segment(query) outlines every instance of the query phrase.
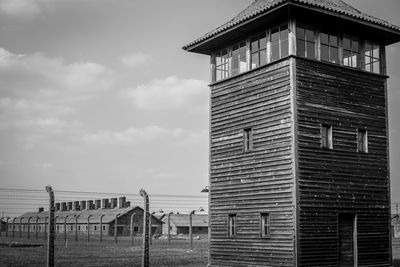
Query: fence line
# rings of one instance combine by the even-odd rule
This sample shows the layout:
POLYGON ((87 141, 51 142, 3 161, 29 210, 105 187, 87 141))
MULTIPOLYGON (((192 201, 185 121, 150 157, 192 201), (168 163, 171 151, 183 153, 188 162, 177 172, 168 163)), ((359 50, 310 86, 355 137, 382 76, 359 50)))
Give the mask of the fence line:
MULTIPOLYGON (((47 259, 47 266, 54 266, 54 262, 70 262, 76 264, 80 262, 84 263, 92 258, 86 254, 69 258, 63 255, 54 255, 55 247, 64 247, 63 251, 73 250, 77 246, 84 244, 85 250, 92 250, 103 243, 107 247, 110 241, 120 248, 130 247, 134 249, 129 254, 116 257, 100 255, 99 259, 106 260, 123 259, 131 260, 138 257, 135 251, 143 251, 142 266, 147 267, 152 262, 163 259, 172 264, 178 257, 187 258, 187 250, 193 247, 192 223, 186 237, 176 236, 172 243, 169 226, 167 239, 160 239, 150 248, 151 241, 157 233, 158 229, 154 233, 154 225, 155 215, 188 214, 202 207, 207 207, 207 194, 193 195, 173 195, 157 194, 151 195, 151 202, 148 202, 148 209, 144 211, 142 215, 133 213, 129 218, 129 237, 120 236, 120 225, 124 223, 121 213, 113 214, 114 222, 112 231, 108 213, 113 209, 93 209, 94 202, 96 206, 103 196, 115 196, 109 201, 116 200, 119 195, 118 205, 112 207, 120 208, 121 195, 130 196, 128 200, 134 204, 127 209, 135 209, 143 199, 138 193, 131 194, 95 192, 65 191, 48 188, 48 197, 45 190, 0 188, 0 207, 2 226, 0 237, 10 243, 14 240, 32 245, 44 242, 47 248, 47 253, 42 255, 43 259, 47 259), (80 210, 71 209, 72 205, 78 202, 78 197, 87 205, 86 212, 76 213, 80 210), (142 238, 135 233, 139 232, 140 228, 144 229, 142 238), (61 205, 68 205, 68 209, 59 210, 61 205), (153 254, 149 259, 150 251, 162 249, 153 254), (143 216, 143 225, 138 224, 138 220, 143 216), (56 210, 58 204, 57 214, 50 211, 56 210), (50 192, 54 195, 52 200, 50 192), (49 208, 44 210, 45 205, 49 208), (171 250, 167 247, 176 248, 171 250)), ((186 261, 201 262, 207 258, 207 244, 203 241, 197 241, 201 246, 201 250, 196 250, 186 261)), ((168 224, 171 222, 168 215, 168 224)), ((0 261, 0 265, 5 262, 0 261)), ((31 260, 34 265, 35 260, 31 260)))

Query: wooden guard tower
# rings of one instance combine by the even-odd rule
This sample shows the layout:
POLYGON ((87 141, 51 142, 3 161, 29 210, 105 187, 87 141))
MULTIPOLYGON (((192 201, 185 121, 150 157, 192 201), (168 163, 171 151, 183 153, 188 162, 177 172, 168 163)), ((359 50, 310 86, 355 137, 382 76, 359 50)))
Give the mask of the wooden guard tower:
POLYGON ((392 266, 390 226, 390 193, 388 139, 388 110, 387 101, 385 47, 400 40, 400 28, 380 19, 365 14, 340 0, 257 0, 230 21, 184 47, 188 51, 211 56, 212 81, 211 86, 210 159, 210 251, 209 266, 367 266, 374 267, 392 266))

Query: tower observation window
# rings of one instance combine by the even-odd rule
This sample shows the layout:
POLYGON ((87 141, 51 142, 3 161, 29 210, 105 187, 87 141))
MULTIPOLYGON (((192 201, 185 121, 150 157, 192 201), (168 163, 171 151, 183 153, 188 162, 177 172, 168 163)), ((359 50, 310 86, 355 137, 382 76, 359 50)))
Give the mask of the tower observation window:
POLYGON ((321 60, 333 63, 339 63, 339 40, 337 36, 338 35, 334 35, 326 33, 321 33, 321 60))
POLYGON ((316 35, 315 30, 312 30, 305 27, 297 27, 296 29, 297 51, 297 55, 309 58, 315 59, 316 57, 316 44, 315 39, 316 35))
POLYGON ((289 52, 288 28, 288 27, 287 23, 271 30, 271 60, 274 61, 278 60, 284 57, 288 56, 289 52))
POLYGON ((252 38, 251 39, 251 69, 253 69, 266 64, 267 62, 267 37, 265 32, 252 38))
POLYGON ((359 42, 358 38, 345 36, 343 39, 343 65, 346 66, 355 68, 359 68, 359 63, 360 51, 359 42))

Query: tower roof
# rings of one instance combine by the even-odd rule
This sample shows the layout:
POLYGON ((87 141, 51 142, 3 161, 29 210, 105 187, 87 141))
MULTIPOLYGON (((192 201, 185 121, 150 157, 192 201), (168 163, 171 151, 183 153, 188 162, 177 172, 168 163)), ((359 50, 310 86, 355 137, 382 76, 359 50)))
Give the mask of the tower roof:
POLYGON ((209 41, 209 40, 224 34, 234 29, 239 28, 247 23, 252 21, 271 11, 278 9, 286 5, 298 6, 316 10, 322 13, 327 13, 331 15, 354 21, 355 20, 368 24, 396 34, 400 36, 400 27, 396 26, 384 20, 366 14, 353 7, 341 0, 255 0, 253 3, 228 22, 217 28, 207 33, 194 41, 183 47, 184 50, 196 52, 202 52, 200 51, 196 51, 196 47, 209 41))

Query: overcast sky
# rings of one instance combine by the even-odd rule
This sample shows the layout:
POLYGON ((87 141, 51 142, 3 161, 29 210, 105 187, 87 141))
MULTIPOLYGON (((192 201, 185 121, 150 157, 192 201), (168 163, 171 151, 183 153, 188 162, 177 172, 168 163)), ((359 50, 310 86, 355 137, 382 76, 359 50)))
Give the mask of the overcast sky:
MULTIPOLYGON (((57 190, 136 193, 142 187, 151 193, 166 194, 197 194, 208 182, 208 107, 209 57, 184 52, 181 47, 230 19, 247 6, 252 0, 41 0, 0 0, 0 188, 27 188, 40 189, 49 183, 57 190)), ((389 88, 392 195, 394 201, 400 202, 400 120, 400 44, 388 47, 389 88)), ((400 0, 348 0, 347 2, 370 14, 400 25, 400 0)))

